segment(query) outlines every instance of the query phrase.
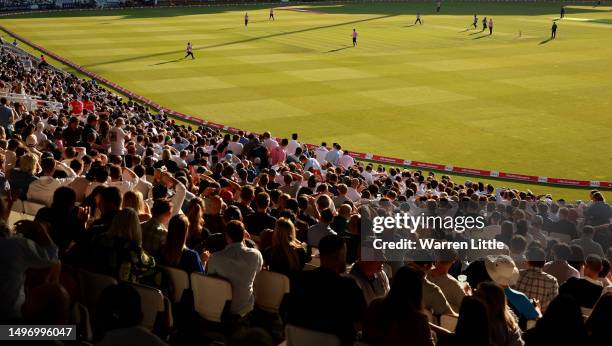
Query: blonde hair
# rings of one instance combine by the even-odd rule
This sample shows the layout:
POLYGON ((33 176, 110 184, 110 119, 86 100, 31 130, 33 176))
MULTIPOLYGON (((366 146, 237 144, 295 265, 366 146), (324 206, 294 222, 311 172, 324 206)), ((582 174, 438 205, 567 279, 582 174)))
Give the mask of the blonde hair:
POLYGON ((130 240, 137 244, 138 246, 142 246, 142 232, 137 212, 131 208, 126 208, 117 212, 117 213, 113 219, 109 231, 110 235, 130 240))
POLYGON ((144 212, 144 201, 142 193, 138 191, 127 191, 123 197, 122 204, 122 208, 133 208, 136 212, 140 214, 144 212))
POLYGON ((27 153, 20 157, 19 162, 19 168, 22 172, 26 172, 31 174, 35 174, 36 167, 38 162, 38 160, 37 156, 31 153, 27 153))
POLYGON ((186 214, 189 222, 188 238, 190 239, 194 237, 200 237, 201 231, 205 224, 204 215, 205 206, 204 205, 204 201, 199 197, 192 200, 189 206, 186 214))
POLYGON ((276 255, 284 257, 287 261, 288 266, 291 270, 298 271, 302 268, 300 268, 299 258, 297 254, 294 250, 301 247, 303 245, 297 240, 296 235, 295 226, 291 220, 287 218, 279 218, 276 222, 274 231, 272 234, 272 252, 276 255))

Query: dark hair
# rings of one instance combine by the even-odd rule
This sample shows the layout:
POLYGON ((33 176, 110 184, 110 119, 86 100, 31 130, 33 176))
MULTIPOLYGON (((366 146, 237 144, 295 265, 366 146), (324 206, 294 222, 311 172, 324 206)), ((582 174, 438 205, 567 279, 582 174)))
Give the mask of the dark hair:
POLYGON ((151 211, 153 217, 159 216, 168 212, 172 210, 172 204, 170 200, 161 198, 162 199, 155 199, 151 211))
POLYGON ((535 332, 539 341, 552 345, 582 345, 586 344, 587 334, 580 306, 573 297, 566 295, 559 295, 552 300, 548 306, 542 318, 538 320, 535 328, 535 332))
POLYGON ((336 235, 328 235, 324 237, 320 240, 318 248, 321 256, 331 256, 335 254, 339 251, 344 248, 345 244, 344 239, 336 235))
POLYGON ((609 334, 612 327, 612 319, 609 318, 612 314, 612 292, 608 292, 599 298, 586 322, 586 326, 590 334, 594 345, 605 345, 609 340, 609 334))
POLYGON ((99 330, 103 333, 117 329, 125 328, 135 326, 140 324, 143 318, 141 301, 141 297, 134 287, 128 284, 119 284, 110 286, 104 289, 101 294, 97 306, 95 321, 99 324, 99 330))
POLYGON ((231 242, 241 242, 244 238, 244 233, 245 229, 244 225, 241 221, 233 220, 229 222, 228 222, 226 226, 226 233, 228 237, 233 241, 231 242))
POLYGON ((409 266, 405 266, 400 268, 394 276, 390 291, 384 299, 385 315, 391 320, 403 319, 406 315, 410 313, 423 311, 423 281, 425 276, 424 272, 416 268, 409 266))
POLYGON ((62 213, 68 213, 74 208, 76 200, 76 194, 74 190, 68 187, 63 186, 56 189, 53 195, 53 199, 51 207, 57 212, 58 211, 62 213))
POLYGON ((490 331, 488 315, 486 304, 484 301, 477 297, 471 296, 467 296, 463 298, 459 311, 459 315, 455 331, 457 345, 489 346, 491 345, 490 336, 490 331))

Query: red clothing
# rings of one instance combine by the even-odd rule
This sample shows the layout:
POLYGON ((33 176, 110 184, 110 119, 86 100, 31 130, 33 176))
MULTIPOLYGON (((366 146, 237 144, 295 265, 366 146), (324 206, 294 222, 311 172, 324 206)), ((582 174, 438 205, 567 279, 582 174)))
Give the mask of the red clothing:
POLYGON ((84 106, 82 102, 78 100, 74 100, 70 102, 70 105, 72 110, 72 114, 81 114, 83 111, 84 106))
POLYGON ((89 110, 87 111, 94 112, 95 110, 95 106, 93 101, 89 100, 83 102, 84 109, 89 110))

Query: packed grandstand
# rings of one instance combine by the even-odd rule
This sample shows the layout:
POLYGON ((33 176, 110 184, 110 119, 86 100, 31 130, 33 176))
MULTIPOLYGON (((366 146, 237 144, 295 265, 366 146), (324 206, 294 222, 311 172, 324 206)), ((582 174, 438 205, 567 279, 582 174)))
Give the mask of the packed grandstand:
POLYGON ((239 131, 230 135, 217 128, 179 124, 166 115, 103 88, 97 81, 68 74, 4 41, 0 55, 0 184, 3 193, 0 202, 0 318, 3 325, 76 325, 76 341, 55 341, 60 344, 143 345, 182 344, 281 345, 610 345, 612 321, 612 210, 604 196, 607 191, 585 190, 585 201, 573 202, 547 194, 543 195, 472 181, 460 182, 442 174, 401 167, 384 166, 356 160, 339 144, 305 147, 296 132, 290 139, 239 131), (375 232, 376 219, 400 215, 483 219, 483 228, 458 233, 442 225, 417 227, 406 235, 392 223, 375 232), (391 244, 402 238, 413 241, 433 238, 436 244, 473 240, 495 242, 500 246, 467 250, 450 246, 397 251, 376 247, 377 240, 391 244))

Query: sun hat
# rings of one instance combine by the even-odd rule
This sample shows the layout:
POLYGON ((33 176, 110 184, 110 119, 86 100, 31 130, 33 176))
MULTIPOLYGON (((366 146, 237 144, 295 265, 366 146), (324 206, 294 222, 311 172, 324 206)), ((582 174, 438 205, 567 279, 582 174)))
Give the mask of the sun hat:
POLYGON ((519 271, 514 262, 509 256, 505 255, 490 255, 485 258, 485 267, 489 275, 494 282, 499 284, 503 286, 510 286, 514 284, 518 281, 519 275, 519 271))

